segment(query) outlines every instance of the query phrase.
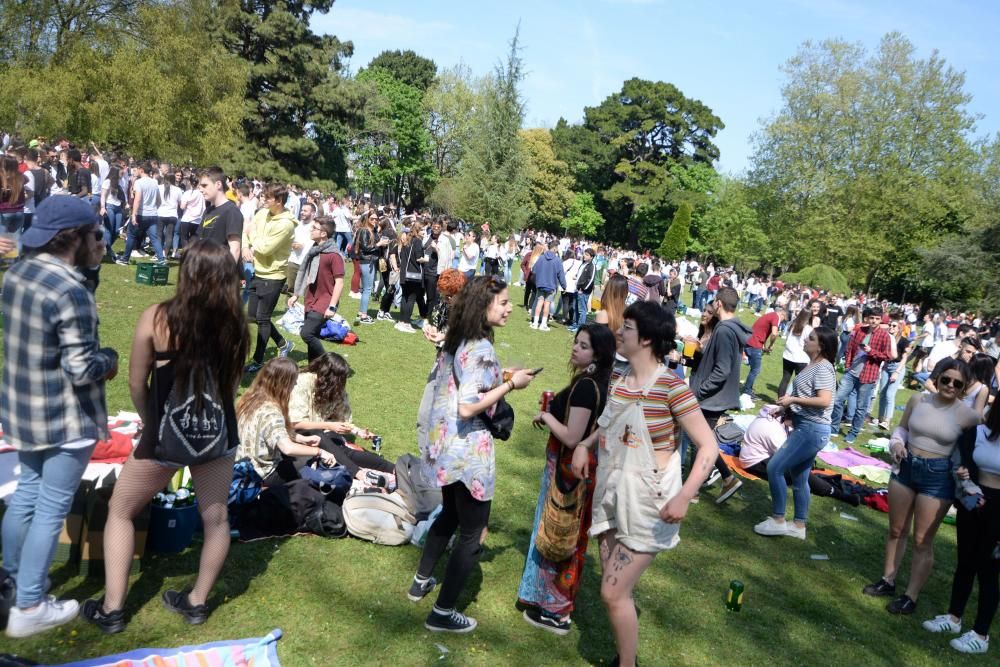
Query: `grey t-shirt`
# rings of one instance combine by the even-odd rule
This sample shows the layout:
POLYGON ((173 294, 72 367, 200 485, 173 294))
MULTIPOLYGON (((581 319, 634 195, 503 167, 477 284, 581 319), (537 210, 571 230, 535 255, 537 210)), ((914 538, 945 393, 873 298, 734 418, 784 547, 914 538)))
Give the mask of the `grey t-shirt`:
POLYGON ((141 200, 141 205, 137 215, 153 217, 157 217, 160 201, 159 192, 160 192, 158 183, 152 178, 148 176, 144 176, 136 181, 133 186, 134 190, 140 194, 141 200))
MULTIPOLYGON (((797 374, 793 382, 791 395, 795 397, 815 397, 820 390, 828 390, 835 393, 836 385, 836 375, 833 365, 828 361, 824 359, 816 363, 808 365, 804 370, 797 374)), ((794 414, 810 421, 822 424, 830 424, 833 408, 832 400, 828 407, 822 408, 795 404, 791 406, 794 414)))

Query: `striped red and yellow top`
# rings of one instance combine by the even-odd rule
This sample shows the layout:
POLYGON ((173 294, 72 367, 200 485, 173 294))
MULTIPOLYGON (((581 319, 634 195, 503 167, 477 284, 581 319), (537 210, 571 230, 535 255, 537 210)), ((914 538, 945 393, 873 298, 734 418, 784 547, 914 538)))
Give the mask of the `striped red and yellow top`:
MULTIPOLYGON (((672 451, 678 448, 680 429, 675 420, 680 417, 699 409, 696 398, 685 383, 671 370, 664 368, 642 401, 642 406, 647 428, 651 436, 654 451, 672 451)), ((632 401, 642 399, 643 389, 631 390, 624 383, 618 384, 622 374, 616 372, 612 378, 611 383, 614 388, 610 400, 632 401)))

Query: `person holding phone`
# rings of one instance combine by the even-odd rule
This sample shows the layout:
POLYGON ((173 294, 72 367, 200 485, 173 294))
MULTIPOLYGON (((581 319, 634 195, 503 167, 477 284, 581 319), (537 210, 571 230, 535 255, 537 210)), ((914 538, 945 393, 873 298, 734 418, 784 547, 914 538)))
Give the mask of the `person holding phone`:
POLYGON ((515 390, 526 388, 534 377, 532 370, 521 369, 511 372, 509 380, 505 380, 493 344, 493 328, 505 326, 512 310, 506 283, 492 276, 473 278, 457 296, 451 310, 442 353, 436 357, 418 414, 417 435, 425 475, 441 487, 443 509, 429 530, 420 561, 408 593, 410 601, 418 602, 430 593, 438 583, 432 574, 456 530, 459 534, 448 563, 436 603, 424 622, 425 628, 434 632, 468 633, 474 630, 478 622, 455 609, 456 602, 482 552, 481 540, 489 518, 496 478, 493 435, 483 417, 492 417, 500 400, 515 390))
POLYGON ((914 549, 911 573, 905 593, 893 599, 886 607, 893 614, 911 614, 915 611, 919 595, 933 568, 933 541, 940 524, 955 498, 955 484, 952 474, 951 457, 961 433, 979 424, 980 417, 960 399, 971 380, 971 371, 964 361, 952 358, 943 363, 938 380, 939 391, 935 394, 915 394, 908 402, 899 426, 895 430, 890 440, 890 452, 896 465, 889 486, 889 532, 887 536, 883 577, 862 589, 869 596, 890 596, 896 593, 896 579, 904 554, 911 521, 914 535, 914 549))
POLYGON ((948 612, 923 622, 923 628, 934 633, 961 633, 962 617, 976 578, 979 582, 978 608, 974 622, 969 631, 950 641, 951 648, 964 653, 986 653, 989 646, 989 631, 1000 601, 1000 561, 997 550, 1000 539, 1000 410, 994 409, 989 412, 985 423, 965 432, 959 442, 962 463, 955 475, 962 481, 956 522, 958 560, 954 575, 948 612))

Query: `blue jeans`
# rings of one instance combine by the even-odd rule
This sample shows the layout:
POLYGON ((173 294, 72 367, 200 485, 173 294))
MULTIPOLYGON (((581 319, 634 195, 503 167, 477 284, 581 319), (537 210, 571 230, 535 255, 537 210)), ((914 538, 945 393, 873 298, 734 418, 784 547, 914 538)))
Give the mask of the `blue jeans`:
POLYGON ((893 413, 895 406, 895 397, 902 380, 905 373, 905 369, 900 368, 898 362, 884 364, 881 374, 878 410, 878 417, 879 421, 892 421, 893 413), (890 382, 891 374, 898 372, 897 378, 894 382, 890 382))
POLYGON ((848 342, 850 341, 851 334, 847 332, 841 332, 839 338, 839 342, 840 342, 836 359, 837 363, 838 362, 843 360, 845 356, 848 342))
POLYGON ((577 315, 576 323, 577 329, 587 323, 587 316, 589 312, 589 303, 592 295, 578 292, 576 305, 577 315))
POLYGON ((760 372, 762 364, 762 356, 763 352, 762 348, 755 348, 747 346, 745 350, 749 364, 749 372, 742 389, 742 393, 748 394, 752 395, 755 381, 760 372))
POLYGON ((787 489, 786 474, 791 476, 794 507, 794 520, 803 523, 807 520, 810 498, 808 479, 816 456, 829 440, 830 424, 813 422, 799 417, 794 417, 794 428, 785 443, 774 455, 767 464, 768 481, 772 500, 772 515, 780 517, 785 517, 787 501, 787 489))
POLYGON ((35 606, 43 600, 45 581, 64 520, 71 508, 73 498, 95 445, 69 450, 55 447, 37 451, 17 453, 22 470, 16 490, 9 501, 2 525, 3 565, 17 581, 17 606, 23 609, 35 606))
POLYGON ((847 371, 842 375, 837 392, 834 398, 833 411, 831 419, 831 434, 839 431, 840 421, 844 411, 844 404, 852 398, 856 399, 848 437, 856 438, 863 426, 863 422, 869 406, 874 389, 874 383, 862 384, 858 377, 847 371))
POLYGON ((130 261, 133 249, 141 248, 143 239, 148 236, 158 261, 164 261, 163 249, 159 235, 158 222, 159 218, 155 216, 143 216, 139 215, 136 219, 136 224, 129 224, 127 230, 127 237, 125 251, 125 261, 130 261))
POLYGON ((361 262, 359 265, 361 272, 361 297, 358 316, 363 316, 368 314, 368 307, 375 276, 376 268, 375 264, 371 262, 361 262))
POLYGON ((504 268, 504 280, 506 284, 510 285, 512 278, 512 273, 513 259, 509 257, 506 261, 504 268))
POLYGON ((346 249, 351 244, 352 240, 351 234, 348 232, 335 232, 335 236, 337 247, 339 248, 342 255, 346 255, 346 249))

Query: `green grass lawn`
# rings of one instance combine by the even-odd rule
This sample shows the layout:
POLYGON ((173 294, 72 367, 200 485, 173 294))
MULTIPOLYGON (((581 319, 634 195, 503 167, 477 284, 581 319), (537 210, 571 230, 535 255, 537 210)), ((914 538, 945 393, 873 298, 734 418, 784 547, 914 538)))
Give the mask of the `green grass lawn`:
MULTIPOLYGON (((300 537, 234 545, 209 604, 214 610, 207 624, 190 627, 161 607, 160 592, 192 582, 198 566, 198 544, 180 555, 146 555, 141 573, 133 577, 126 610, 132 620, 124 633, 107 637, 81 620, 33 639, 13 641, 0 636, 0 649, 49 664, 147 647, 163 647, 261 635, 276 627, 285 631, 277 649, 284 665, 567 665, 606 664, 616 652, 598 592, 599 577, 594 546, 569 637, 559 638, 526 625, 514 605, 534 513, 546 435, 530 426, 540 391, 565 385, 571 337, 562 327, 546 333, 529 330, 526 313, 517 305, 508 326, 495 334, 501 360, 546 367, 530 388, 511 397, 518 416, 513 438, 497 447, 498 483, 485 554, 459 605, 479 621, 479 628, 469 636, 437 636, 422 627, 432 599, 413 605, 404 595, 420 555, 417 547, 380 547, 362 541, 300 537)), ((807 541, 755 536, 751 528, 771 510, 766 482, 750 482, 722 507, 713 503, 718 490, 707 490, 685 519, 679 547, 658 557, 635 591, 640 616, 641 664, 880 665, 996 664, 955 654, 945 638, 923 632, 919 621, 945 611, 955 559, 954 527, 943 525, 936 545, 938 561, 913 617, 895 617, 884 611, 885 600, 862 596, 861 586, 880 576, 887 515, 864 508, 850 508, 831 500, 813 498, 807 541), (731 578, 746 582, 745 604, 741 613, 726 612, 723 599, 731 578), (811 560, 812 554, 827 554, 828 561, 811 560), (859 519, 853 522, 839 517, 845 511, 859 519)), ((434 352, 421 336, 396 332, 388 322, 359 328, 360 343, 354 347, 335 347, 358 371, 348 384, 356 423, 384 435, 384 453, 391 458, 416 450, 414 427, 418 401, 434 352)), ((167 297, 172 288, 135 285, 135 269, 105 264, 98 294, 102 341, 122 353, 122 372, 108 387, 109 411, 131 410, 125 378, 132 331, 142 307, 167 297)), ((102 582, 85 579, 68 567, 56 567, 52 573, 56 594, 81 600, 101 593, 102 582)), ((772 397, 780 375, 780 348, 765 359, 757 392, 772 397)), ((341 313, 352 318, 359 304, 344 292, 341 313)), ((305 362, 305 347, 296 339, 295 360, 305 362)), ((975 608, 975 596, 966 615, 970 624, 975 608)), ((515 287, 511 294, 518 305, 523 294, 515 287)))

